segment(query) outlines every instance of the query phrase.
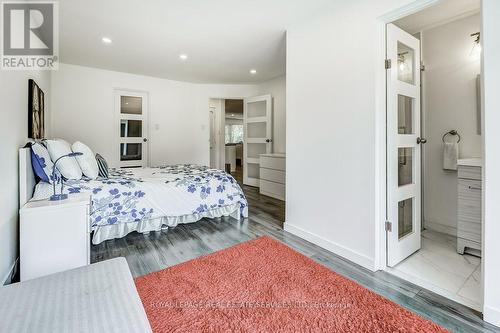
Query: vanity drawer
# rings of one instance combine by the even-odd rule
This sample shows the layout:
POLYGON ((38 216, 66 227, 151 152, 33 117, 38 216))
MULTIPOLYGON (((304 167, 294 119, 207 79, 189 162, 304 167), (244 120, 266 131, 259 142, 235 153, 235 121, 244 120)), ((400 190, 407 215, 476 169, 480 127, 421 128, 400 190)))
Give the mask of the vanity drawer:
POLYGON ((479 224, 460 224, 460 222, 459 221, 459 226, 457 230, 457 237, 464 239, 473 241, 478 243, 481 244, 481 225, 479 224))
POLYGON ((482 169, 481 167, 469 166, 463 166, 459 165, 458 168, 458 178, 461 179, 466 179, 479 180, 479 182, 482 178, 482 169))
POLYGON ((460 227, 460 223, 470 223, 481 224, 481 217, 482 211, 481 206, 482 196, 481 181, 462 179, 458 179, 458 215, 459 229, 460 227))

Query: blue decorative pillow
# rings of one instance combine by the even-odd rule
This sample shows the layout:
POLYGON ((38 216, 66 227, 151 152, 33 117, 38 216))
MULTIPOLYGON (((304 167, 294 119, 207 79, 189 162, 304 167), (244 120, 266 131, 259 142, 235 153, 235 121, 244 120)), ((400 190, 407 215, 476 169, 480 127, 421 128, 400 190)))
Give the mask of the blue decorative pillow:
POLYGON ((52 183, 51 176, 52 175, 53 163, 47 150, 45 146, 38 142, 31 143, 31 160, 33 169, 35 173, 40 180, 48 183, 52 183))

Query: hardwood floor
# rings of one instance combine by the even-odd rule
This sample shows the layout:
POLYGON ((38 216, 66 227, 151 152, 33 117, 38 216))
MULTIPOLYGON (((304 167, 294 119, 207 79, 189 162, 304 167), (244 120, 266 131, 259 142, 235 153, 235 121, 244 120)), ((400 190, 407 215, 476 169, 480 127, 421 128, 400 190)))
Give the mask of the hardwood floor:
POLYGON ((269 220, 268 222, 274 223, 280 227, 282 227, 285 220, 285 202, 274 198, 259 194, 259 188, 246 185, 243 184, 243 172, 242 167, 238 165, 235 172, 230 173, 238 181, 248 201, 249 207, 249 215, 258 217, 269 220))
POLYGON ((271 236, 338 273, 426 318, 431 320, 454 332, 500 332, 499 329, 482 321, 479 313, 383 271, 372 272, 302 239, 284 231, 272 215, 262 211, 260 206, 254 206, 251 211, 249 218, 239 222, 231 218, 214 219, 214 220, 205 219, 195 223, 182 225, 169 230, 145 235, 134 232, 123 238, 104 242, 91 248, 91 262, 96 262, 120 256, 126 257, 134 277, 154 272, 197 257, 204 255, 265 235, 271 236))

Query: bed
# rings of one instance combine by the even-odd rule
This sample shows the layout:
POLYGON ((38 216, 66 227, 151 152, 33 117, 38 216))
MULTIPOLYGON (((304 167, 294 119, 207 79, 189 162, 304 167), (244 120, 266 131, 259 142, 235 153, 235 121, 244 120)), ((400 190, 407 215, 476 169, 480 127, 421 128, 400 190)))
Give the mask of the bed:
MULTIPOLYGON (((133 231, 144 233, 170 227, 174 227, 179 224, 196 222, 204 218, 218 218, 224 216, 230 216, 238 220, 248 217, 248 207, 246 199, 239 185, 232 176, 220 170, 189 164, 151 168, 113 169, 108 179, 100 178, 94 180, 86 179, 65 181, 64 193, 71 195, 85 192, 91 194, 92 202, 90 217, 93 244, 98 244, 106 240, 122 237, 133 231)), ((44 182, 36 183, 31 164, 29 148, 21 148, 20 153, 20 201, 22 205, 29 200, 40 200, 48 198, 52 193, 52 185, 44 182)))

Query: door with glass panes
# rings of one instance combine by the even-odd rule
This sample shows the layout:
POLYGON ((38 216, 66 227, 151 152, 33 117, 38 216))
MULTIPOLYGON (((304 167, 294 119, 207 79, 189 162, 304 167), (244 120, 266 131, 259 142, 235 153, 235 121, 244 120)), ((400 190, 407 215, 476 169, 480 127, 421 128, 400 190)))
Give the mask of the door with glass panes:
POLYGON ((426 139, 420 138, 421 127, 420 88, 420 41, 416 38, 390 23, 387 27, 387 141, 387 220, 386 224, 387 236, 387 266, 394 266, 419 249, 421 245, 421 148, 426 139))
POLYGON ((139 92, 116 90, 115 93, 116 122, 119 129, 117 130, 118 140, 117 146, 118 150, 118 159, 120 167, 144 167, 148 166, 148 110, 147 93, 139 92))

